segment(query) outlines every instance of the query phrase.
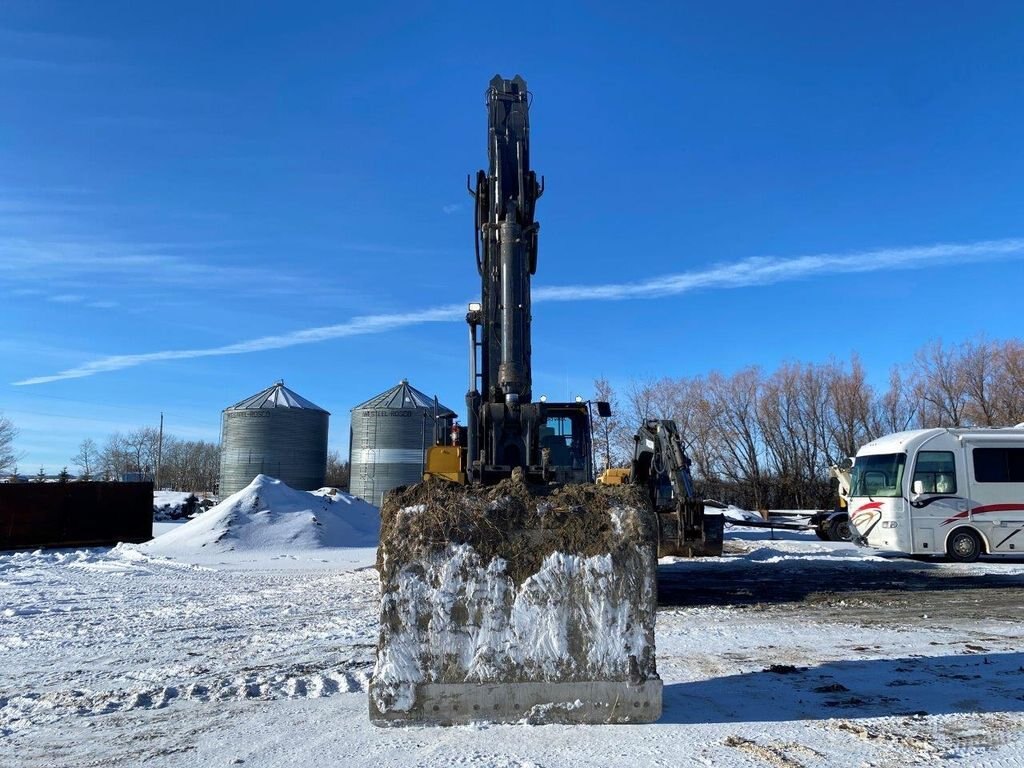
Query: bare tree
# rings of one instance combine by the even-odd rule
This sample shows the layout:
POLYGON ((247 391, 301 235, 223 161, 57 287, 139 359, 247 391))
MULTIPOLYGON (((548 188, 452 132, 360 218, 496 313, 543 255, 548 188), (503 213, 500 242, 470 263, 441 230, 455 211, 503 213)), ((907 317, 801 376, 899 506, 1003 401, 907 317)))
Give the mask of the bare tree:
POLYGON ((964 412, 965 419, 973 424, 981 426, 997 426, 996 404, 993 399, 996 377, 998 373, 998 354, 996 345, 982 338, 972 341, 965 342, 961 347, 957 362, 968 399, 964 412))
POLYGON ((825 476, 828 448, 833 411, 829 383, 835 376, 836 365, 821 365, 789 363, 782 366, 762 383, 757 409, 758 429, 764 446, 766 468, 771 478, 770 494, 764 500, 774 505, 794 505, 801 508, 817 506, 823 491, 820 479, 825 476))
POLYGON ((79 468, 79 479, 85 481, 90 480, 97 467, 97 463, 99 459, 99 451, 94 440, 90 438, 86 438, 80 443, 78 452, 72 459, 73 463, 79 468))
POLYGON ((182 491, 212 492, 215 487, 219 476, 220 450, 216 444, 203 441, 186 441, 180 440, 171 435, 164 435, 161 471, 161 484, 169 488, 182 491))
POLYGON ((969 400, 968 387, 959 355, 955 349, 943 346, 940 339, 924 345, 915 355, 913 379, 913 391, 918 404, 922 427, 959 427, 965 424, 965 413, 969 400))
POLYGON ((1003 342, 998 348, 996 370, 992 390, 992 398, 994 405, 994 420, 999 425, 1014 425, 1024 422, 1024 342, 1014 339, 1003 342))
POLYGON ((606 378, 601 377, 594 380, 594 400, 608 402, 611 409, 611 417, 597 417, 594 426, 596 441, 595 449, 598 453, 600 459, 598 463, 600 471, 623 463, 625 458, 622 454, 618 441, 613 442, 614 436, 620 431, 621 417, 618 412, 619 404, 615 393, 610 383, 606 378))
POLYGON ((717 421, 722 439, 717 446, 717 460, 724 478, 738 486, 751 500, 754 506, 761 508, 766 504, 767 490, 763 443, 757 418, 758 402, 761 394, 760 369, 753 367, 738 372, 727 378, 714 371, 707 379, 709 399, 714 417, 717 421))
POLYGON ((0 473, 12 472, 16 471, 17 462, 19 457, 14 448, 14 441, 18 435, 18 431, 12 421, 0 413, 0 473))
POLYGON ((898 366, 893 366, 890 371, 889 387, 885 394, 876 400, 873 407, 868 437, 872 439, 883 435, 907 430, 915 424, 915 419, 919 412, 914 400, 913 392, 902 377, 898 366))
POLYGON ((327 458, 325 478, 325 485, 335 487, 345 490, 349 489, 350 475, 350 466, 348 461, 343 459, 337 449, 331 449, 328 453, 327 458))
POLYGON ((125 450, 131 465, 131 471, 142 473, 151 473, 155 467, 160 437, 159 430, 153 427, 142 427, 132 431, 125 436, 124 443, 125 450))
POLYGON ((872 387, 867 382, 865 371, 858 355, 851 357, 849 373, 838 366, 830 366, 828 370, 828 387, 831 410, 828 431, 828 440, 825 446, 827 464, 833 464, 848 456, 853 456, 860 446, 885 433, 878 431, 875 410, 876 397, 872 387))
POLYGON ((118 431, 109 435, 99 456, 99 465, 104 480, 118 480, 125 472, 130 471, 130 459, 124 438, 118 431))
POLYGON ((654 404, 655 386, 654 381, 632 381, 625 394, 625 402, 621 408, 622 416, 618 418, 618 423, 615 431, 612 436, 614 453, 632 458, 634 451, 634 438, 640 426, 649 418, 655 418, 654 404))
POLYGON ((678 392, 679 398, 675 415, 688 455, 693 462, 693 474, 702 480, 712 493, 717 493, 716 482, 718 473, 715 467, 715 454, 714 446, 719 438, 717 421, 713 418, 713 409, 707 393, 707 385, 704 379, 698 378, 680 380, 678 392))

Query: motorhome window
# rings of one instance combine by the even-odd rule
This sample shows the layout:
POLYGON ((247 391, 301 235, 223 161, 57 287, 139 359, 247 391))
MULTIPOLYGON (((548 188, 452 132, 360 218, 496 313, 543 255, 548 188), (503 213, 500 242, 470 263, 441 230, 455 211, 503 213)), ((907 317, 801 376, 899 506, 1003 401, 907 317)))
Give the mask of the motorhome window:
POLYGON ((902 484, 906 458, 906 453, 862 456, 856 457, 851 479, 851 496, 864 497, 898 497, 902 495, 902 484))
POLYGON ((914 483, 921 482, 923 493, 951 494, 956 493, 956 476, 954 454, 949 451, 921 451, 917 456, 913 478, 914 483))
POLYGON ((973 448, 972 454, 975 478, 979 483, 1024 483, 1024 448, 973 448))

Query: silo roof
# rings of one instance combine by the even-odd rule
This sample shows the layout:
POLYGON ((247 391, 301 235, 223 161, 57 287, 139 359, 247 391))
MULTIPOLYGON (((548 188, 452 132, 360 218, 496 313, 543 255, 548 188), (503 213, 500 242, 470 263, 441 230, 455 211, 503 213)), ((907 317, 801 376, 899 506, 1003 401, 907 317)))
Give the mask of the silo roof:
MULTIPOLYGON (((433 410, 435 406, 435 399, 414 388, 409 384, 407 379, 402 379, 399 384, 376 396, 356 406, 351 410, 376 409, 396 409, 419 408, 433 410)), ((437 402, 437 416, 442 417, 456 417, 455 412, 437 402)))
POLYGON ((224 410, 243 410, 277 408, 287 408, 319 411, 327 413, 329 412, 287 388, 282 380, 256 394, 244 399, 224 410))

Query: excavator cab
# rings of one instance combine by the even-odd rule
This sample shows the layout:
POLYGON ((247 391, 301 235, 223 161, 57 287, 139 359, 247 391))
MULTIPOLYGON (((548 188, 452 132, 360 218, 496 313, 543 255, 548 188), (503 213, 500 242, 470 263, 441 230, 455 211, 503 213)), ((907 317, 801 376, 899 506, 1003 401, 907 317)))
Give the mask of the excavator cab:
MULTIPOLYGON (((591 414, 587 402, 553 403, 543 401, 518 408, 519 413, 504 414, 503 409, 490 409, 485 415, 497 411, 505 420, 485 431, 487 443, 474 459, 462 445, 437 445, 428 449, 424 467, 424 479, 439 477, 462 484, 473 481, 491 483, 510 477, 516 467, 522 467, 526 479, 533 482, 584 483, 594 482, 591 414), (495 456, 498 460, 490 461, 489 456, 495 456)), ((599 403, 599 412, 603 411, 605 403, 599 403)))
POLYGON ((546 404, 545 414, 539 423, 537 431, 538 438, 535 456, 540 459, 538 475, 550 481, 559 482, 593 482, 591 427, 590 417, 586 407, 578 404, 546 404))

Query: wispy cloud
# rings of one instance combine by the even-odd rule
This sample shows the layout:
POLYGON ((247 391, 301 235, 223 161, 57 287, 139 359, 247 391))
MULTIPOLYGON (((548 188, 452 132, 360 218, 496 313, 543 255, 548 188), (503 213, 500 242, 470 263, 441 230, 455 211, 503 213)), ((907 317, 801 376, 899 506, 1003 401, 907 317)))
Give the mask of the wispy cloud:
MULTIPOLYGON (((817 276, 919 268, 945 264, 1024 258, 1024 239, 1004 239, 966 243, 950 243, 849 253, 827 253, 789 258, 758 257, 688 272, 666 275, 639 282, 591 285, 539 286, 533 292, 534 302, 601 301, 667 297, 707 288, 730 288, 765 285, 817 276)), ((402 313, 370 315, 354 318, 347 323, 313 328, 211 348, 175 350, 103 357, 57 373, 13 382, 20 386, 46 383, 130 368, 154 362, 250 353, 367 334, 374 334, 431 322, 455 321, 463 318, 466 304, 461 303, 402 313)))
POLYGON ((301 330, 285 334, 268 336, 212 348, 171 350, 140 354, 109 356, 51 375, 35 377, 13 383, 17 386, 39 384, 62 380, 86 377, 101 373, 120 370, 154 362, 239 354, 271 350, 353 336, 380 333, 423 323, 453 321, 465 315, 465 303, 405 313, 385 314, 356 317, 346 323, 301 330))
MULTIPOLYGON (((117 302, 106 300, 89 300, 86 296, 79 294, 69 294, 65 293, 46 296, 46 300, 53 303, 68 305, 74 304, 96 309, 107 309, 114 308, 118 306, 117 302)), ((38 295, 43 292, 35 291, 34 294, 38 295)), ((34 295, 22 293, 19 295, 34 295)))
POLYGON ((992 260, 1024 256, 1024 239, 1004 239, 969 243, 950 243, 849 253, 826 253, 790 258, 757 257, 715 266, 702 270, 665 275, 638 282, 597 285, 577 285, 538 287, 533 293, 534 301, 614 300, 652 298, 676 295, 697 289, 746 287, 771 284, 823 275, 859 273, 899 269, 914 269, 942 264, 992 260))
POLYGON ((442 212, 447 215, 453 214, 462 210, 464 206, 460 203, 454 203, 452 204, 447 204, 442 206, 442 212))
MULTIPOLYGON (((222 247, 223 243, 135 243, 110 241, 99 238, 60 238, 46 239, 5 237, 0 239, 0 278, 20 281, 39 280, 42 274, 50 280, 85 276, 91 279, 101 276, 117 276, 127 280, 133 278, 150 282, 191 282, 199 280, 237 280, 240 267, 236 264, 199 263, 175 252, 188 251, 210 254, 222 247)), ((274 277, 278 280, 290 280, 288 275, 276 275, 269 270, 257 269, 257 277, 274 277)))
POLYGON ((31 190, 4 186, 0 192, 0 284, 9 283, 11 291, 45 288, 45 293, 72 295, 80 292, 73 283, 84 281, 89 285, 104 284, 109 290, 138 289, 145 286, 216 290, 226 285, 237 286, 238 276, 244 270, 248 286, 258 286, 262 292, 299 293, 309 283, 298 275, 255 263, 244 249, 252 244, 237 240, 207 239, 156 242, 136 240, 107 235, 109 225, 97 222, 117 221, 126 211, 147 212, 145 204, 116 204, 100 201, 89 190, 62 188, 31 190))

